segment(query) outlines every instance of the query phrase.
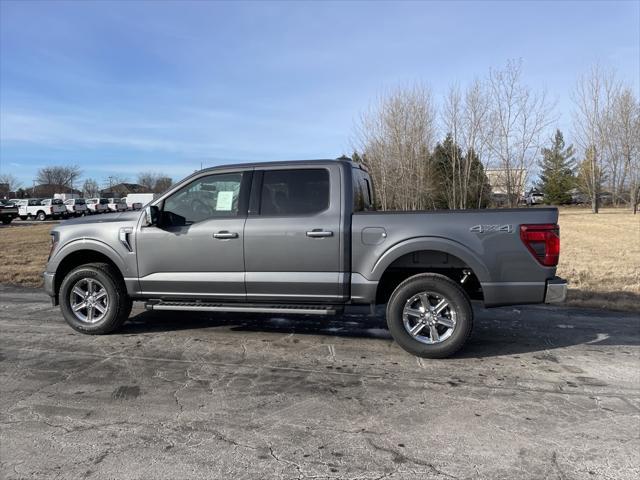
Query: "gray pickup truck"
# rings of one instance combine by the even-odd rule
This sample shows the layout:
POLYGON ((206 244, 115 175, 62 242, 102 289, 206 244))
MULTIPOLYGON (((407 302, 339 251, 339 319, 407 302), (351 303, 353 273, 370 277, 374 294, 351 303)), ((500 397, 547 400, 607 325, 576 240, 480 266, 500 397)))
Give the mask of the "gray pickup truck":
POLYGON ((474 319, 470 300, 481 300, 486 307, 564 301, 567 283, 555 276, 559 253, 558 213, 556 208, 446 211, 375 211, 372 182, 366 170, 358 164, 342 159, 232 165, 201 170, 183 180, 141 211, 67 221, 51 230, 51 252, 44 276, 45 289, 73 329, 84 333, 103 334, 116 330, 129 316, 133 300, 143 301, 150 310, 286 313, 312 315, 333 315, 349 305, 385 305, 389 331, 400 346, 415 355, 431 358, 447 357, 461 348, 469 337, 474 319))

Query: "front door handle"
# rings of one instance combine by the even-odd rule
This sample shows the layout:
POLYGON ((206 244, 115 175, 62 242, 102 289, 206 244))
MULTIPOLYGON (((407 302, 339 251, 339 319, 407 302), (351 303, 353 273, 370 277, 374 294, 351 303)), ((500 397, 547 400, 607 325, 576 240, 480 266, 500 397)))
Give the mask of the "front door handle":
POLYGON ((334 236, 332 231, 326 231, 319 229, 315 229, 313 230, 305 232, 308 237, 317 238, 330 237, 334 236))
POLYGON ((238 233, 234 232, 222 231, 219 232, 215 233, 214 232, 213 237, 217 239, 225 239, 238 238, 238 233))

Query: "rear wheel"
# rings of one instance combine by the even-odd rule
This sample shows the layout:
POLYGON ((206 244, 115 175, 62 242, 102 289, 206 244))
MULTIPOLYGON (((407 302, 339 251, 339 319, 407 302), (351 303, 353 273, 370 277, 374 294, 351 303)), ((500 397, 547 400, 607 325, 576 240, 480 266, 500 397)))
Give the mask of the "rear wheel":
POLYGON ((36 219, 39 221, 45 221, 46 219, 46 215, 44 211, 38 211, 37 216, 36 214, 36 219))
POLYGON ((105 263, 93 263, 80 266, 71 271, 63 280, 59 294, 61 308, 64 318, 73 329, 86 334, 104 334, 112 332, 121 326, 128 317, 133 304, 127 294, 124 283, 110 265, 105 263))
POLYGON ((387 306, 387 322, 391 335, 401 347, 414 355, 426 358, 442 358, 450 356, 457 352, 466 342, 471 333, 473 321, 473 312, 469 299, 460 286, 446 276, 435 274, 418 274, 404 281, 394 291, 387 306))
POLYGON ((7 225, 11 223, 13 219, 12 217, 6 217, 8 218, 3 218, 2 221, 3 224, 7 225))

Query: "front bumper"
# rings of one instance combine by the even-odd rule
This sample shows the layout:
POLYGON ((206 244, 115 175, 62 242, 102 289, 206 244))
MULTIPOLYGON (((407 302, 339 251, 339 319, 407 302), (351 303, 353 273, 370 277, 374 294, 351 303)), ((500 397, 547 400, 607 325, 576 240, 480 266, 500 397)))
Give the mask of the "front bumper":
POLYGON ((555 277, 552 279, 547 281, 545 295, 545 303, 561 303, 565 301, 567 294, 568 284, 567 286, 567 281, 559 277, 555 277))
POLYGON ((55 273, 48 272, 44 272, 43 275, 44 291, 51 297, 54 306, 57 304, 57 300, 55 292, 55 273))

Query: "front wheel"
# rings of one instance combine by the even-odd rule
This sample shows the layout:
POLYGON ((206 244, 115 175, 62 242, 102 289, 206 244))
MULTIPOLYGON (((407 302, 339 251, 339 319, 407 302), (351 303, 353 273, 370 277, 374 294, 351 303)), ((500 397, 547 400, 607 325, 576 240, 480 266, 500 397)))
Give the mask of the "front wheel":
POLYGON ((391 334, 397 343, 405 350, 417 356, 427 358, 444 358, 452 355, 463 347, 470 335, 473 323, 473 311, 468 297, 462 288, 448 277, 437 274, 426 273, 413 276, 401 283, 392 294, 387 306, 387 323, 391 334))
POLYGON ((6 217, 8 218, 3 218, 2 221, 3 224, 7 225, 11 223, 13 219, 12 217, 6 217))
POLYGON ((87 334, 104 334, 109 333, 119 328, 128 317, 133 304, 127 294, 124 283, 115 270, 107 263, 92 263, 77 267, 65 277, 60 288, 59 296, 62 313, 68 324, 77 331, 87 334))

